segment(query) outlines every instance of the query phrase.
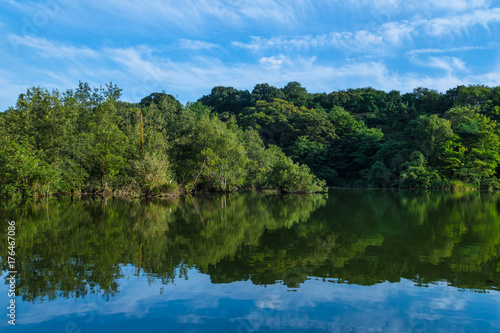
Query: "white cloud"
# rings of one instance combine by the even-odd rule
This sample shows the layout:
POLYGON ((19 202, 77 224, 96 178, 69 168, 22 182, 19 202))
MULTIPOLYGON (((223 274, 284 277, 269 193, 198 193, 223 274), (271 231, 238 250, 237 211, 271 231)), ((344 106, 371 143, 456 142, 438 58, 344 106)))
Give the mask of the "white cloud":
POLYGON ((468 28, 478 25, 488 28, 489 24, 500 22, 500 8, 492 8, 494 9, 481 10, 477 10, 473 12, 451 17, 438 18, 431 20, 421 20, 419 24, 425 27, 425 33, 430 36, 447 36, 462 32, 467 32, 468 28))
POLYGON ((159 66, 162 62, 151 61, 146 59, 152 59, 152 49, 145 46, 139 46, 135 48, 132 47, 123 49, 117 48, 107 48, 103 49, 103 54, 115 63, 122 66, 123 70, 126 70, 129 74, 133 74, 137 77, 144 77, 143 81, 152 83, 153 82, 158 82, 166 79, 167 76, 164 70, 159 66))
POLYGON ((196 50, 205 49, 218 48, 219 46, 220 45, 204 41, 186 39, 182 38, 180 39, 179 40, 179 48, 185 49, 196 50))
POLYGON ((469 47, 446 48, 443 49, 435 48, 417 49, 409 51, 406 54, 410 56, 421 54, 438 53, 449 53, 462 52, 478 50, 482 50, 491 49, 490 47, 473 47, 471 46, 469 47))
POLYGON ((9 5, 17 8, 21 8, 22 6, 23 5, 14 0, 4 0, 5 3, 9 5))
POLYGON ((281 68, 283 64, 285 57, 283 56, 278 57, 272 56, 270 57, 263 57, 259 59, 259 63, 266 69, 271 70, 276 70, 281 68))
MULTIPOLYGON (((454 12, 459 12, 482 8, 486 8, 490 6, 492 1, 490 0, 449 0, 445 1, 425 0, 416 1, 398 0, 344 0, 343 3, 348 6, 364 7, 388 10, 392 12, 411 11, 417 10, 424 12, 440 10, 444 10, 454 12)), ((341 1, 339 0, 333 2, 336 4, 341 1)))
POLYGON ((400 74, 390 71, 384 63, 375 61, 359 62, 354 62, 339 66, 324 65, 317 63, 317 58, 288 58, 282 55, 266 57, 261 57, 256 64, 249 64, 227 65, 217 59, 209 58, 203 58, 195 62, 180 63, 153 57, 148 52, 132 49, 111 49, 106 51, 112 60, 123 66, 122 71, 128 73, 129 78, 133 81, 144 86, 142 96, 155 90, 151 87, 160 87, 174 94, 202 96, 201 91, 208 91, 216 85, 232 86, 241 89, 251 89, 255 84, 265 82, 277 86, 282 86, 291 81, 299 81, 312 92, 319 92, 356 87, 370 86, 387 91, 395 89, 405 92, 412 91, 414 87, 422 86, 443 91, 465 82, 473 83, 475 78, 471 76, 461 78, 459 70, 465 70, 465 64, 457 58, 436 58, 425 65, 446 69, 447 75, 429 76, 416 73, 400 74))
POLYGON ((85 47, 77 47, 56 42, 49 41, 44 38, 25 36, 20 36, 11 34, 7 37, 15 51, 18 51, 19 46, 25 46, 34 50, 39 55, 45 58, 61 58, 65 59, 88 58, 95 58, 99 56, 99 52, 85 47))
POLYGON ((465 62, 461 60, 456 57, 446 57, 448 56, 441 57, 437 57, 433 56, 423 59, 420 58, 414 55, 410 57, 411 61, 416 64, 423 67, 428 67, 442 69, 446 71, 446 72, 450 74, 456 71, 467 71, 465 62))
POLYGON ((204 33, 208 30, 213 31, 216 26, 225 29, 233 27, 254 27, 256 22, 265 22, 267 26, 282 26, 287 27, 297 23, 309 12, 314 10, 314 6, 310 6, 310 0, 296 0, 292 2, 287 2, 279 0, 255 0, 251 1, 227 0, 186 0, 181 2, 173 0, 145 0, 141 1, 129 0, 90 0, 80 4, 76 4, 69 14, 73 21, 88 28, 88 24, 94 24, 98 22, 93 15, 97 12, 108 20, 114 20, 114 25, 127 26, 133 25, 138 32, 146 26, 149 28, 154 27, 171 31, 173 29, 191 33, 204 33))
POLYGON ((465 62, 455 57, 446 57, 442 58, 436 57, 431 57, 432 64, 436 64, 436 67, 438 67, 442 68, 451 72, 457 70, 465 71, 466 69, 465 64, 466 66, 465 62))
MULTIPOLYGON (((473 9, 488 8, 491 4, 491 0, 449 0, 443 1, 426 0, 422 1, 417 2, 419 3, 412 2, 413 8, 417 9, 419 5, 422 6, 433 9, 443 9, 447 11, 468 11, 473 9)), ((407 2, 409 1, 398 0, 401 2, 407 2)))
MULTIPOLYGON (((246 62, 230 63, 211 57, 186 58, 185 60, 173 60, 158 53, 152 48, 145 46, 118 48, 109 47, 95 50, 84 46, 77 47, 40 38, 32 38, 15 36, 20 45, 46 57, 57 59, 57 63, 48 61, 46 67, 35 64, 8 62, 16 65, 3 74, 2 85, 23 88, 16 91, 8 90, 12 98, 25 90, 22 82, 37 82, 33 84, 63 90, 74 87, 81 80, 94 84, 112 81, 122 88, 125 100, 135 102, 155 91, 166 91, 176 96, 183 102, 195 100, 208 92, 215 86, 222 85, 251 90, 255 84, 265 82, 280 87, 291 81, 298 81, 311 92, 329 92, 333 90, 371 86, 377 89, 389 91, 394 89, 404 92, 412 91, 416 87, 422 86, 443 91, 460 84, 477 84, 500 85, 500 76, 497 69, 487 73, 470 73, 465 62, 457 57, 451 56, 441 56, 439 49, 424 49, 407 54, 413 63, 424 68, 438 68, 445 72, 431 75, 425 70, 414 72, 400 72, 399 69, 391 70, 383 59, 373 60, 359 59, 343 60, 339 62, 312 57, 279 54, 262 56, 250 63, 246 62), (79 66, 74 66, 76 58, 79 66)), ((379 43, 377 39, 368 39, 367 45, 379 43)), ((325 36, 324 41, 333 38, 325 36)))
POLYGON ((347 53, 383 53, 394 48, 403 47, 408 47, 407 43, 411 42, 416 38, 442 38, 461 33, 468 33, 469 28, 480 25, 488 29, 489 25, 500 22, 500 7, 487 10, 477 10, 470 13, 454 16, 430 19, 407 20, 386 23, 368 30, 333 32, 328 34, 295 36, 291 37, 283 36, 277 36, 269 38, 252 37, 250 43, 244 43, 240 41, 233 41, 233 46, 250 50, 254 52, 261 52, 268 49, 287 50, 302 50, 312 48, 321 48, 330 47, 342 50, 347 53))
POLYGON ((312 36, 310 35, 289 37, 283 36, 278 36, 267 39, 253 36, 248 44, 238 41, 232 42, 232 45, 239 48, 247 49, 253 52, 262 52, 269 49, 273 49, 289 51, 305 50, 331 47, 337 49, 339 49, 348 54, 365 52, 374 53, 381 52, 389 47, 399 46, 409 34, 413 28, 406 26, 398 26, 395 22, 381 27, 379 33, 374 33, 366 30, 362 30, 353 32, 332 32, 328 34, 324 34, 312 36))
POLYGON ((476 75, 474 76, 475 80, 475 83, 482 84, 489 86, 500 86, 500 71, 498 70, 492 72, 483 74, 476 75))

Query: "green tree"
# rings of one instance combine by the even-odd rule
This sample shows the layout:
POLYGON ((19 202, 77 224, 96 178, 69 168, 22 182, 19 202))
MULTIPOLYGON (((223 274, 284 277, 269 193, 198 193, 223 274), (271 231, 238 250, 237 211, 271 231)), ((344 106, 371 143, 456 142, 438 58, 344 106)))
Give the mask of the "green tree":
POLYGON ((254 102, 259 101, 265 101, 269 103, 273 102, 274 99, 286 99, 286 97, 282 90, 270 85, 266 83, 261 83, 263 84, 257 84, 252 91, 251 96, 252 94, 252 99, 254 102))
POLYGON ((335 133, 340 137, 345 137, 353 134, 365 126, 364 122, 357 119, 352 115, 341 107, 335 107, 328 112, 328 117, 331 123, 335 129, 335 133))
POLYGON ((19 144, 15 141, 5 142, 4 140, 0 146, 0 181, 0 195, 12 197, 18 195, 24 198, 34 196, 40 196, 50 193, 50 184, 57 181, 57 175, 55 171, 51 169, 49 165, 40 158, 41 152, 36 150, 33 146, 28 143, 19 144))
POLYGON ((496 129, 496 122, 479 113, 477 109, 466 107, 451 108, 444 116, 451 121, 452 128, 459 138, 459 141, 462 145, 464 154, 461 168, 456 170, 455 174, 463 180, 477 184, 483 179, 493 176, 500 161, 500 153, 499 155, 500 141, 496 129))
POLYGON ((291 102, 297 106, 307 106, 310 96, 307 92, 306 88, 302 87, 300 83, 294 81, 289 83, 281 89, 287 101, 291 102))
POLYGON ((298 163, 294 163, 290 157, 285 156, 279 148, 274 146, 270 146, 269 149, 274 150, 275 156, 275 160, 266 176, 268 188, 277 189, 282 192, 293 193, 321 192, 326 184, 325 181, 319 181, 310 171, 309 167, 305 164, 299 165, 298 163))
POLYGON ((114 101, 110 100, 104 102, 96 108, 92 121, 88 124, 89 132, 81 134, 82 142, 86 143, 86 148, 87 154, 85 158, 89 174, 95 182, 94 185, 99 187, 102 191, 116 185, 115 181, 119 173, 126 165, 126 161, 124 157, 124 150, 128 140, 118 126, 115 103, 114 101))
POLYGON ((224 119, 228 119, 232 115, 238 115, 245 107, 249 107, 253 105, 251 94, 246 90, 244 91, 238 90, 232 87, 225 87, 219 86, 213 88, 210 94, 202 97, 198 101, 205 105, 210 107, 224 119))
POLYGON ((370 128, 363 128, 353 134, 349 139, 347 145, 347 154, 351 161, 348 165, 348 174, 355 176, 355 172, 361 175, 366 175, 366 173, 375 162, 375 157, 381 146, 384 135, 380 129, 370 128))
POLYGON ((410 125, 412 129, 412 137, 414 141, 414 145, 422 152, 426 158, 433 162, 437 159, 438 148, 447 141, 451 139, 454 134, 449 120, 441 118, 438 115, 434 114, 432 115, 422 115, 413 121, 410 125))
POLYGON ((412 153, 410 161, 406 165, 407 169, 402 172, 399 182, 400 187, 407 188, 428 188, 440 186, 440 182, 441 180, 437 171, 432 169, 428 167, 427 162, 423 154, 418 151, 412 153))

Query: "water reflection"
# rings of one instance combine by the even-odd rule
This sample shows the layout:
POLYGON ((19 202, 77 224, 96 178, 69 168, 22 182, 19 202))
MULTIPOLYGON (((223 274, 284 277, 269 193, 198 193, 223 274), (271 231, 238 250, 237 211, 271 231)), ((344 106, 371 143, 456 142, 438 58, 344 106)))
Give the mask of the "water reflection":
MULTIPOLYGON (((17 220, 17 242, 18 296, 29 315, 21 319, 27 331, 44 323, 49 331, 64 319, 105 332, 109 325, 124 325, 123 331, 147 330, 142 318, 147 318, 151 329, 168 322, 173 331, 187 330, 202 325, 204 331, 242 331, 283 329, 324 330, 366 330, 385 327, 390 330, 462 330, 461 321, 465 316, 472 328, 486 331, 499 328, 500 309, 497 289, 500 278, 499 244, 500 236, 499 195, 495 193, 408 192, 336 190, 327 195, 290 196, 250 193, 222 196, 199 196, 167 201, 125 201, 111 198, 103 200, 50 201, 16 207, 3 204, 0 215, 17 220), (70 303, 75 299, 81 300, 80 304, 70 303)), ((6 253, 6 243, 0 243, 0 253, 6 253)), ((2 260, 2 270, 7 270, 6 261, 2 260)))
MULTIPOLYGON (((53 299, 57 297, 83 297, 88 294, 101 293, 112 297, 118 290, 117 278, 122 277, 120 265, 134 264, 138 275, 141 271, 161 279, 163 283, 173 282, 175 278, 187 278, 186 271, 195 267, 202 271, 207 271, 210 265, 214 265, 224 258, 232 258, 242 246, 258 247, 260 238, 266 230, 288 229, 295 224, 305 223, 313 212, 326 202, 326 196, 282 196, 251 193, 238 195, 186 198, 175 201, 141 202, 130 202, 113 199, 103 200, 83 200, 70 203, 66 201, 34 204, 16 209, 4 209, 1 214, 17 221, 18 270, 20 279, 17 290, 24 300, 30 301, 39 298, 53 299)), ((7 270, 6 263, 2 261, 2 269, 7 270)), ((0 248, 1 253, 6 253, 6 248, 0 248)))
MULTIPOLYGON (((310 276, 337 279, 341 282, 369 285, 386 281, 396 282, 405 277, 422 285, 445 280, 452 286, 477 290, 497 289, 500 278, 499 246, 500 242, 500 220, 497 194, 480 193, 401 192, 383 191, 336 191, 327 196, 293 196, 261 195, 254 193, 225 196, 194 197, 172 201, 127 202, 115 199, 41 203, 12 209, 3 208, 2 215, 18 221, 18 250, 20 281, 18 291, 24 300, 61 297, 80 297, 99 292, 112 297, 118 290, 117 279, 122 277, 120 265, 134 265, 137 274, 144 272, 169 284, 177 278, 187 278, 187 271, 192 268, 209 275, 213 284, 247 280, 259 285, 273 284, 281 281, 289 287, 298 288, 310 276)), ((4 262, 1 269, 7 270, 4 262)))

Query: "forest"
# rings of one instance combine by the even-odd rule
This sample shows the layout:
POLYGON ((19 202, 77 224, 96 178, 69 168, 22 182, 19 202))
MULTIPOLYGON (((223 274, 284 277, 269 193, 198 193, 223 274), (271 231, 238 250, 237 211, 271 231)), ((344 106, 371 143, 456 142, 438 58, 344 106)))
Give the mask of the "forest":
POLYGON ((291 82, 280 89, 265 83, 256 85, 252 91, 219 86, 197 101, 183 105, 174 97, 164 92, 152 94, 135 103, 121 101, 121 89, 111 83, 97 88, 81 81, 77 88, 62 92, 35 87, 20 95, 15 106, 0 114, 0 196, 14 198, 36 197, 66 194, 85 194, 141 196, 157 196, 174 195, 196 191, 229 192, 245 190, 270 190, 285 193, 303 193, 320 192, 330 187, 434 188, 451 189, 499 189, 500 133, 497 123, 500 119, 500 88, 481 85, 458 86, 445 92, 419 87, 409 93, 389 92, 368 88, 340 90, 329 93, 310 93, 297 82, 291 82))

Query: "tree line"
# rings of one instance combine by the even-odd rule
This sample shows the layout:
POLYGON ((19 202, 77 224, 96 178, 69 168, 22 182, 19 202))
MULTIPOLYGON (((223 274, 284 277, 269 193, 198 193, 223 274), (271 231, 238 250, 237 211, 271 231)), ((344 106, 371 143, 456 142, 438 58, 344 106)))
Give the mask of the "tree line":
POLYGON ((176 193, 190 192, 197 189, 227 192, 246 189, 259 189, 302 193, 323 191, 326 182, 317 178, 306 165, 296 163, 275 145, 265 145, 256 130, 251 128, 242 129, 233 118, 223 122, 209 107, 199 102, 183 105, 172 96, 165 93, 154 93, 137 103, 120 102, 121 89, 111 83, 99 88, 92 88, 86 83, 80 83, 76 90, 69 90, 63 93, 35 87, 20 95, 15 106, 0 114, 0 195, 7 197, 34 197, 60 193, 119 193, 134 196, 155 196, 176 193))
POLYGON ((410 93, 401 94, 397 91, 386 92, 370 88, 352 89, 336 91, 329 93, 310 93, 297 82, 290 82, 283 89, 264 84, 257 84, 252 92, 239 90, 229 87, 216 87, 199 101, 208 106, 223 120, 235 119, 240 128, 257 130, 265 145, 276 145, 296 162, 307 165, 314 174, 331 186, 350 187, 425 188, 498 188, 499 154, 500 143, 497 123, 500 119, 500 87, 489 87, 481 85, 458 86, 443 93, 427 88, 416 88, 410 93))
POLYGON ((0 114, 0 195, 7 197, 27 197, 66 193, 119 193, 137 196, 152 196, 201 190, 228 192, 247 189, 265 189, 291 193, 319 192, 327 186, 363 187, 436 188, 497 188, 500 140, 497 122, 500 117, 500 87, 475 86, 459 86, 443 93, 425 88, 415 88, 412 93, 386 92, 370 88, 341 90, 330 93, 310 93, 296 81, 280 88, 258 83, 251 92, 230 87, 217 87, 197 101, 183 105, 168 93, 153 93, 136 104, 120 101, 121 89, 111 83, 97 89, 81 82, 76 89, 62 92, 35 87, 20 95, 15 106, 0 114))

